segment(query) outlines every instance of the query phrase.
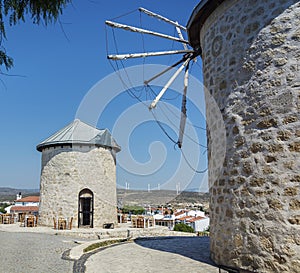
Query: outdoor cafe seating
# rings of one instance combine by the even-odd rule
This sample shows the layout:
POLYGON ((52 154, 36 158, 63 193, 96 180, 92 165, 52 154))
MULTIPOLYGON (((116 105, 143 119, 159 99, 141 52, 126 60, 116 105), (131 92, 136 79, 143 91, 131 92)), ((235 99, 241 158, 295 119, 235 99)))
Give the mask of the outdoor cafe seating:
POLYGON ((37 216, 31 215, 27 215, 29 216, 25 216, 25 226, 28 227, 36 227, 37 225, 37 216))
POLYGON ((2 214, 1 217, 1 222, 4 224, 13 224, 14 222, 14 218, 12 214, 6 213, 7 214, 2 214))
POLYGON ((38 216, 30 214, 25 214, 20 217, 20 226, 23 227, 36 227, 37 225, 38 220, 38 216))
POLYGON ((151 216, 133 216, 131 217, 132 227, 135 228, 146 228, 153 227, 154 225, 154 218, 151 216))
POLYGON ((68 218, 58 217, 53 217, 54 230, 55 229, 64 230, 68 229, 71 230, 72 228, 73 217, 69 218, 68 220, 68 218))
POLYGON ((127 223, 127 215, 126 214, 118 213, 118 223, 127 223))

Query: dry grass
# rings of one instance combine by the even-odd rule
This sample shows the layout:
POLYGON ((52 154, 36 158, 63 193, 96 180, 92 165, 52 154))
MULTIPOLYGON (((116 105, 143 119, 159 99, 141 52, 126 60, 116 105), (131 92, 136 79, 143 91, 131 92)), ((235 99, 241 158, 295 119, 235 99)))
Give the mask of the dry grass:
POLYGON ((84 253, 95 250, 100 248, 109 246, 115 244, 122 243, 128 241, 127 239, 116 239, 114 240, 109 240, 96 243, 90 245, 83 250, 84 253))

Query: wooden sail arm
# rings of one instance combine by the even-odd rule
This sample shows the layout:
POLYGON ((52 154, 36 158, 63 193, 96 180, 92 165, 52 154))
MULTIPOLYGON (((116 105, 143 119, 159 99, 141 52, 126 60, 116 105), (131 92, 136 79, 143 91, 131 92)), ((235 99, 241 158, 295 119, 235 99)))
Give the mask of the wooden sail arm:
POLYGON ((148 85, 150 82, 159 77, 173 68, 187 60, 187 58, 193 59, 197 57, 200 53, 201 52, 197 50, 190 53, 188 53, 183 56, 183 58, 174 64, 167 68, 155 75, 151 78, 149 80, 145 80, 144 83, 146 85, 148 85))
POLYGON ((138 53, 113 55, 108 55, 107 57, 108 59, 117 60, 122 60, 132 58, 139 58, 156 56, 169 55, 177 54, 192 53, 193 51, 194 50, 185 49, 183 50, 164 51, 158 52, 154 52, 138 53))
MULTIPOLYGON (((176 25, 176 30, 178 34, 178 36, 180 39, 184 39, 183 35, 182 34, 181 30, 178 25, 177 27, 176 25)), ((188 50, 187 44, 183 43, 182 44, 184 49, 187 50, 188 50)))
POLYGON ((184 86, 182 100, 181 115, 179 131, 178 143, 178 147, 181 148, 182 146, 184 133, 185 129, 187 113, 186 115, 186 98, 188 85, 189 67, 189 62, 186 67, 184 78, 184 86))
POLYGON ((144 81, 144 84, 147 85, 152 81, 159 77, 167 72, 181 63, 182 63, 186 60, 183 58, 181 60, 170 66, 165 69, 152 77, 149 79, 144 81))
POLYGON ((155 13, 141 7, 140 6, 139 11, 140 11, 150 16, 166 22, 180 28, 181 29, 185 31, 187 31, 186 27, 183 26, 178 24, 178 22, 175 22, 167 18, 155 13))
POLYGON ((106 24, 111 27, 123 29, 129 31, 136 32, 140 33, 147 34, 171 40, 187 44, 189 44, 189 41, 175 37, 168 35, 152 31, 135 27, 118 23, 110 21, 105 21, 106 24))
POLYGON ((156 105, 166 91, 175 80, 178 76, 180 73, 189 62, 192 59, 188 58, 177 70, 169 80, 167 83, 160 92, 157 96, 153 101, 149 107, 150 110, 156 107, 156 105))

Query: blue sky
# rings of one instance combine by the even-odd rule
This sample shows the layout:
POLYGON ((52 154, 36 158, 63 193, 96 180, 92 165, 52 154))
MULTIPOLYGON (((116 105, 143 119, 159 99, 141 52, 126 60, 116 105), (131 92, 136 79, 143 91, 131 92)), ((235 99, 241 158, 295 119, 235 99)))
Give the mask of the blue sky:
MULTIPOLYGON (((14 76, 1 76, 0 90, 1 158, 0 186, 20 188, 39 188, 39 182, 41 155, 35 148, 37 144, 72 121, 75 117, 82 102, 88 96, 91 89, 96 86, 102 87, 102 79, 115 72, 106 58, 106 44, 110 53, 121 52, 137 52, 176 49, 182 49, 181 44, 118 30, 113 32, 105 27, 104 21, 119 17, 115 21, 143 27, 174 35, 175 28, 134 11, 127 16, 120 16, 142 7, 165 16, 185 25, 197 1, 125 1, 105 1, 75 1, 65 9, 60 19, 61 24, 42 26, 31 25, 30 20, 12 27, 7 27, 7 40, 4 44, 8 54, 14 58, 14 68, 7 73, 14 76)), ((117 141, 128 146, 132 157, 142 165, 151 160, 151 156, 159 161, 164 150, 167 154, 161 167, 147 176, 134 171, 134 167, 127 169, 117 165, 117 184, 123 187, 127 181, 131 188, 146 189, 149 183, 153 189, 159 184, 164 185, 166 181, 175 180, 171 183, 184 185, 186 177, 183 171, 176 177, 172 176, 177 171, 181 155, 179 149, 174 149, 174 145, 166 136, 153 119, 148 121, 141 120, 136 128, 132 128, 130 137, 128 141, 121 140, 122 135, 118 134, 117 141)), ((98 128, 108 128, 112 131, 119 130, 114 127, 120 117, 139 102, 124 92, 112 100, 102 113, 97 123, 98 128)), ((192 145, 186 149, 185 154, 189 161, 196 164, 194 168, 203 170, 207 164, 205 149, 201 147, 199 152, 193 160, 194 149, 192 145)), ((123 62, 125 66, 139 65, 143 67, 149 64, 160 64, 167 65, 177 61, 181 56, 123 62)), ((190 122, 205 128, 205 120, 192 101, 188 105, 190 122)), ((175 91, 169 90, 165 97, 170 107, 180 107, 181 99, 175 91)), ((204 175, 197 174, 187 183, 190 189, 199 188, 204 175)), ((201 82, 201 59, 193 67, 192 75, 201 82)), ((197 142, 206 146, 205 131, 196 128, 197 142)), ((152 99, 151 90, 140 87, 142 100, 152 99)), ((172 129, 170 124, 164 124, 165 128, 173 138, 177 137, 176 128, 172 129)), ((177 125, 179 121, 170 113, 166 115, 177 125)), ((106 86, 101 92, 110 92, 110 87, 106 86)), ((153 85, 154 92, 159 92, 160 88, 153 85)), ((119 158, 126 161, 126 153, 119 158)), ((162 115, 158 110, 156 115, 162 115)), ((143 117, 149 115, 144 112, 143 117)))

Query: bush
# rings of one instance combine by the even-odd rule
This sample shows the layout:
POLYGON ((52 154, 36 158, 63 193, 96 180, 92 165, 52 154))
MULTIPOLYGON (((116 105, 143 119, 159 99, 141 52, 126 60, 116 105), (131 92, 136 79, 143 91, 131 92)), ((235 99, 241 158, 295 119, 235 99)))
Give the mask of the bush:
POLYGON ((0 212, 2 213, 6 213, 6 212, 5 208, 9 206, 11 204, 4 203, 0 203, 0 212))
POLYGON ((126 205, 122 210, 123 213, 128 214, 130 213, 136 215, 143 214, 145 210, 143 207, 139 206, 132 206, 126 205))
POLYGON ((178 223, 180 224, 175 224, 174 228, 174 232, 175 231, 185 232, 194 233, 194 229, 188 225, 183 223, 178 223))

